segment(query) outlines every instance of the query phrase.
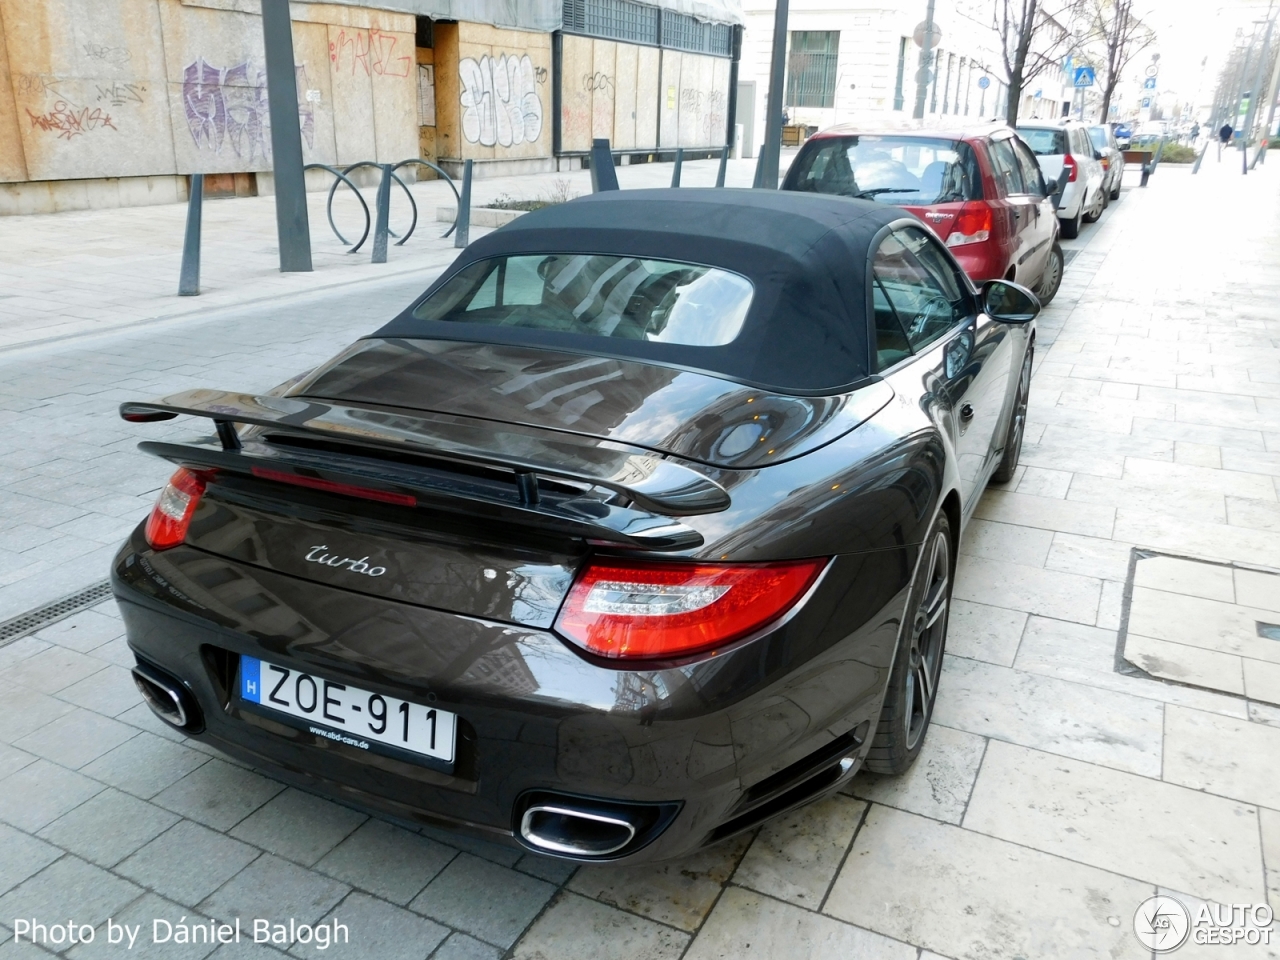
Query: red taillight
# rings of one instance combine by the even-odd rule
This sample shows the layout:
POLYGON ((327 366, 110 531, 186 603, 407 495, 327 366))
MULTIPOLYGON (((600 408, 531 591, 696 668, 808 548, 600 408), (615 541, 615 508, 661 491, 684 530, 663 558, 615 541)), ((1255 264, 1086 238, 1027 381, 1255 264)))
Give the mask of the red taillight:
POLYGON ((1110 164, 1111 162, 1109 158, 1105 156, 1101 158, 1100 162, 1104 172, 1109 172, 1110 164))
POLYGON ((1078 171, 1078 165, 1073 155, 1065 154, 1063 160, 1063 167, 1069 171, 1068 182, 1076 182, 1078 171))
POLYGON ((180 467, 172 476, 161 492, 146 525, 145 536, 151 547, 157 550, 164 550, 181 544, 184 540, 193 515, 206 488, 207 474, 199 473, 180 467))
POLYGON ((990 238, 993 225, 993 216, 991 207, 985 201, 970 201, 965 203, 957 215, 953 228, 946 240, 946 246, 953 247, 986 241, 990 238))
POLYGON ((397 493, 305 476, 254 466, 250 469, 253 475, 260 478, 344 495, 357 497, 404 506, 415 506, 417 502, 413 495, 397 493))
POLYGON ((751 634, 782 616, 802 598, 828 564, 826 558, 768 564, 718 564, 605 560, 591 561, 575 582, 556 622, 556 629, 567 638, 595 655, 616 659, 663 659, 710 651, 751 634))

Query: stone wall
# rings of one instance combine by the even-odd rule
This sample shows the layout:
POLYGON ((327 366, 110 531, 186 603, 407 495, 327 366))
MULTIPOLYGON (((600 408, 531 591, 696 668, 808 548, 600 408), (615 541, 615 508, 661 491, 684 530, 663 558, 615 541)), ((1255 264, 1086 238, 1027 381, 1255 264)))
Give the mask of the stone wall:
MULTIPOLYGON (((266 171, 272 166, 261 22, 254 3, 229 0, 0 0, 0 182, 20 182, 266 171)), ((308 162, 347 164, 359 160, 397 161, 418 155, 414 21, 413 16, 333 4, 292 4, 293 28, 304 158, 308 162)))

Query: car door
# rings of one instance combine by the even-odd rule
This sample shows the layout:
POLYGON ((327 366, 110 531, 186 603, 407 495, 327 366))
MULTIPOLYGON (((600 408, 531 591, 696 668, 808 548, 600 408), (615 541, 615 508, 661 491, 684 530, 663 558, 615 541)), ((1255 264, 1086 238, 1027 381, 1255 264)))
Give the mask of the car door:
POLYGON ((1095 157, 1095 149, 1085 127, 1074 127, 1070 130, 1073 146, 1073 152, 1081 166, 1081 179, 1085 180, 1087 186, 1085 208, 1087 211, 1091 203, 1096 202, 1098 195, 1103 188, 1104 175, 1102 165, 1095 157))
POLYGON ((1027 203, 1032 212, 1024 221, 1024 230, 1027 234, 1029 247, 1027 280, 1038 282, 1058 233, 1056 212, 1049 197, 1050 189, 1044 178, 1037 159, 1028 146, 1015 136, 1010 142, 1023 174, 1023 179, 1027 192, 1027 203))
POLYGON ((1010 262, 1014 267, 1014 280, 1032 285, 1037 282, 1043 269, 1045 253, 1039 243, 1039 198, 1031 193, 1040 183, 1039 177, 1028 187, 1026 175, 1015 149, 1015 137, 1008 135, 991 142, 993 163, 1009 193, 1009 202, 1015 213, 1015 236, 1013 256, 1010 262))
POLYGON ((908 347, 915 360, 906 376, 921 376, 923 393, 936 401, 938 424, 954 445, 966 515, 975 507, 991 468, 994 439, 1002 412, 1012 353, 1007 330, 980 312, 964 275, 934 237, 921 227, 900 226, 883 239, 873 261, 873 301, 876 308, 877 354, 883 368, 901 361, 908 347), (902 338, 895 337, 889 311, 901 327, 902 338))
POLYGON ((989 201, 996 223, 996 237, 1000 244, 1006 272, 1010 264, 1016 266, 1022 254, 1020 233, 1023 214, 1023 197, 1024 189, 1020 170, 1008 146, 1008 141, 994 138, 986 141, 987 153, 999 196, 989 201))

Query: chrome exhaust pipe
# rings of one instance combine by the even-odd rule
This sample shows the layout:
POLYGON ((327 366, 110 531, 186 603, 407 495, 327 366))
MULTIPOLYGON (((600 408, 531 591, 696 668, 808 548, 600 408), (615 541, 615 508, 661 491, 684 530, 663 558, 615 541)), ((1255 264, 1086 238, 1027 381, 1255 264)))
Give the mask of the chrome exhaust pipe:
POLYGON ((137 663, 131 671, 136 686, 149 706, 158 717, 173 726, 184 729, 190 726, 195 710, 188 707, 188 696, 182 686, 175 679, 145 663, 137 663))
POLYGON ((617 852, 627 847, 636 836, 636 826, 621 815, 571 807, 559 804, 545 803, 531 806, 523 813, 520 825, 520 836, 534 847, 547 852, 569 856, 598 858, 617 852))

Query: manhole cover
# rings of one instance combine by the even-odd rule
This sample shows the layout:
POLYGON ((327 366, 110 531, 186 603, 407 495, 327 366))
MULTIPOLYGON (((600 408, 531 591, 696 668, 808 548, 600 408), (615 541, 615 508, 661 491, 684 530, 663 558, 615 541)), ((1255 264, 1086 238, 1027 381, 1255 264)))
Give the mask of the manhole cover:
POLYGON ((1119 646, 1123 660, 1151 676, 1280 705, 1280 574, 1242 566, 1139 551, 1133 564, 1130 597, 1119 646))

